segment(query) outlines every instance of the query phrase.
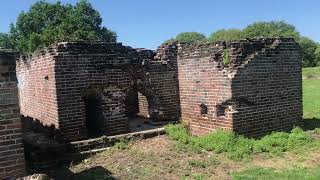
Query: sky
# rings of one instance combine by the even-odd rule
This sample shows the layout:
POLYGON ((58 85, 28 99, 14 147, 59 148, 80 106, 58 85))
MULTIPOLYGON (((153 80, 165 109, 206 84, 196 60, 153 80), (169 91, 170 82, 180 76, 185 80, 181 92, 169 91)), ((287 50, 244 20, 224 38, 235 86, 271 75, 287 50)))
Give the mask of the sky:
MULTIPOLYGON (((249 24, 258 21, 282 20, 294 25, 301 34, 319 42, 320 42, 320 0, 89 0, 92 4, 100 13, 103 19, 103 25, 117 33, 119 42, 123 42, 123 44, 134 47, 154 49, 166 40, 176 36, 179 32, 194 31, 201 32, 208 36, 213 32, 220 29, 237 28, 244 28, 249 24)), ((2 0, 0 4, 0 32, 8 32, 9 28, 9 24, 16 21, 18 14, 22 11, 27 11, 36 0, 2 0)), ((62 3, 75 4, 78 0, 61 0, 62 3)), ((56 0, 48 0, 52 3, 56 0)))

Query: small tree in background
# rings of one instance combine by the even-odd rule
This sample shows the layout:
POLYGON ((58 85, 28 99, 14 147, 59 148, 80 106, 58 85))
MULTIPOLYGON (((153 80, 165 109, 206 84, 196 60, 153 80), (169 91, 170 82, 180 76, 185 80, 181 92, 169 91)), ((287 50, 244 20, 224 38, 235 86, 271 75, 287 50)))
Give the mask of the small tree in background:
POLYGON ((320 66, 320 45, 318 44, 316 51, 315 49, 316 62, 316 66, 320 66))
POLYGON ((206 40, 206 36, 204 34, 196 32, 181 32, 183 33, 179 33, 176 37, 175 40, 178 41, 185 43, 192 43, 204 41, 206 40))
POLYGON ((51 3, 43 1, 39 1, 32 5, 28 11, 20 13, 16 22, 15 25, 11 25, 9 34, 0 34, 0 46, 4 48, 9 48, 17 50, 23 53, 27 53, 35 51, 36 49, 48 46, 53 43, 59 41, 97 40, 116 42, 116 33, 113 32, 102 26, 102 19, 98 11, 94 9, 90 3, 86 1, 81 1, 74 5, 63 5, 59 2, 55 3, 51 3))
POLYGON ((242 36, 247 38, 260 37, 279 37, 277 36, 290 37, 295 38, 297 41, 300 37, 299 33, 294 26, 283 21, 271 21, 269 22, 256 22, 249 25, 245 28, 242 31, 242 36))
POLYGON ((242 38, 242 31, 239 29, 220 29, 222 30, 217 30, 219 31, 214 32, 209 36, 208 40, 213 42, 218 41, 223 41, 223 40, 227 41, 234 40, 238 40, 242 38))
POLYGON ((305 37, 301 37, 299 41, 299 43, 302 49, 303 62, 303 66, 306 67, 312 67, 316 66, 318 62, 317 63, 317 58, 316 51, 318 47, 318 44, 309 38, 305 37))

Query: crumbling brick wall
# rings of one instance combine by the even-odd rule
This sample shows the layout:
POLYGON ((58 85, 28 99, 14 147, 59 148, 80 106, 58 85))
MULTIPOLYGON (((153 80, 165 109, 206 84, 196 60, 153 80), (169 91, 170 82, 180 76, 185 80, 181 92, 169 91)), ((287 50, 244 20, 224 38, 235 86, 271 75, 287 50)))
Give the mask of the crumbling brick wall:
POLYGON ((217 128, 222 128, 235 131, 240 134, 244 134, 250 136, 259 136, 274 130, 287 130, 292 128, 294 124, 301 124, 302 116, 302 92, 301 69, 301 60, 300 47, 293 39, 287 38, 268 38, 266 39, 249 39, 236 42, 224 42, 193 45, 182 44, 179 48, 178 59, 180 98, 182 120, 188 124, 192 133, 197 135, 206 134, 217 128))
POLYGON ((149 58, 142 58, 142 67, 138 71, 138 76, 136 76, 137 81, 138 85, 138 92, 142 92, 142 96, 138 96, 139 102, 139 106, 141 105, 142 112, 140 113, 143 117, 149 115, 153 119, 160 119, 175 120, 180 117, 180 106, 179 97, 177 61, 177 46, 173 44, 169 45, 163 45, 158 48, 151 56, 147 56, 145 52, 151 53, 150 51, 146 50, 143 51, 139 50, 140 56, 149 58), (143 107, 143 105, 148 105, 148 107, 143 107))
MULTIPOLYGON (((135 49, 124 46, 120 43, 92 42, 67 42, 65 43, 58 43, 42 51, 37 53, 32 57, 24 58, 20 58, 17 65, 17 69, 20 92, 20 102, 22 106, 22 115, 31 117, 47 126, 54 125, 64 140, 74 140, 81 139, 87 136, 87 131, 89 127, 86 121, 86 111, 88 108, 87 104, 94 100, 97 106, 97 112, 93 113, 96 118, 103 118, 102 123, 97 127, 102 134, 110 135, 128 132, 128 115, 138 113, 138 92, 142 93, 148 100, 150 118, 157 120, 166 120, 179 117, 179 106, 177 74, 177 68, 170 69, 167 65, 168 59, 161 61, 153 57, 157 54, 152 51, 143 49, 135 49)), ((95 106, 95 104, 90 104, 89 107, 95 106)), ((170 54, 169 51, 164 53, 170 54)))
POLYGON ((0 179, 12 178, 19 177, 23 176, 25 172, 24 153, 22 141, 22 134, 20 117, 19 113, 18 94, 15 66, 16 54, 10 51, 4 50, 0 50, 0 116, 0 179))

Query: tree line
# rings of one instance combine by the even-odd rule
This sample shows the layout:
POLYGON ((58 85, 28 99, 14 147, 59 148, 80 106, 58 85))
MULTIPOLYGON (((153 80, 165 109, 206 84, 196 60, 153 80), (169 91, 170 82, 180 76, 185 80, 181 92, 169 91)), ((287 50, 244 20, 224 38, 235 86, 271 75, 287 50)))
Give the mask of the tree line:
POLYGON ((320 66, 320 43, 316 42, 308 37, 301 36, 294 26, 283 21, 271 21, 267 22, 256 22, 249 25, 243 29, 224 29, 218 30, 214 32, 208 37, 201 33, 197 32, 183 32, 178 34, 177 36, 166 41, 163 43, 168 43, 174 41, 179 41, 185 43, 207 42, 224 41, 237 40, 246 38, 263 37, 277 37, 281 36, 294 38, 300 45, 302 49, 303 67, 309 67, 320 66))
POLYGON ((0 47, 4 48, 17 50, 22 53, 29 53, 33 52, 37 49, 49 46, 55 42, 64 41, 93 40, 98 40, 114 42, 116 41, 117 37, 116 33, 102 26, 102 19, 100 13, 95 9, 92 6, 88 1, 83 0, 73 5, 68 4, 64 5, 61 2, 51 3, 44 1, 39 1, 33 4, 27 12, 21 12, 18 16, 16 23, 10 25, 9 33, 0 33, 0 47))
MULTIPOLYGON (((10 25, 10 29, 8 33, 0 33, 0 48, 12 49, 24 53, 31 53, 38 49, 49 46, 55 42, 64 41, 97 40, 112 42, 116 42, 117 38, 117 34, 102 25, 102 18, 99 12, 86 0, 82 0, 74 5, 67 4, 65 5, 60 2, 52 3, 42 0, 33 4, 27 12, 22 12, 19 14, 16 22, 10 25)), ((249 25, 243 29, 222 29, 214 32, 208 37, 201 33, 197 32, 184 32, 180 33, 175 37, 164 42, 177 41, 189 43, 208 41, 212 42, 216 41, 231 40, 237 40, 245 38, 262 37, 273 37, 280 36, 293 38, 299 43, 302 48, 303 56, 303 66, 306 67, 320 66, 320 44, 307 37, 301 36, 294 26, 282 21, 271 21, 267 22, 256 22, 249 25)))

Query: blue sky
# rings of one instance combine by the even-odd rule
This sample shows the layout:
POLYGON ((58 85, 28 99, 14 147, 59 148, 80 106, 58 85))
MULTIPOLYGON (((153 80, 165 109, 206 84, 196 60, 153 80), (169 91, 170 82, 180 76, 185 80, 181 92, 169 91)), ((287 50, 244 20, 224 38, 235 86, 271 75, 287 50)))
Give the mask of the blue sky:
MULTIPOLYGON (((319 42, 320 40, 320 0, 234 0, 230 0, 226 1, 222 0, 90 0, 94 7, 99 10, 103 18, 103 25, 117 32, 119 41, 127 45, 135 47, 141 47, 154 49, 164 41, 174 36, 180 32, 189 31, 197 31, 208 35, 217 30, 223 28, 242 28, 253 22, 258 21, 283 20, 296 26, 299 32, 303 35, 311 38, 319 42)), ((0 6, 0 32, 7 32, 10 23, 15 22, 18 15, 21 11, 26 11, 35 0, 2 0, 0 6)), ((78 0, 62 0, 63 3, 69 3, 74 4, 78 0)))

